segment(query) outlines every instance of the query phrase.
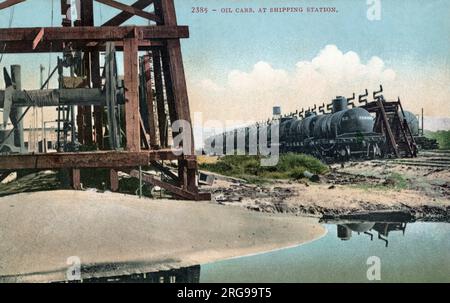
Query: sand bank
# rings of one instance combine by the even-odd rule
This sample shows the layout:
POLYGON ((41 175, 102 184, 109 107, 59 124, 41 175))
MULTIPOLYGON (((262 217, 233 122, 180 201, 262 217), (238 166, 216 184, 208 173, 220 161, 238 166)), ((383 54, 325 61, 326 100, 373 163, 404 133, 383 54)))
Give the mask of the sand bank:
POLYGON ((0 198, 0 281, 30 281, 35 282, 62 281, 66 279, 68 257, 78 257, 82 264, 83 278, 111 276, 149 272, 206 263, 229 258, 263 252, 296 245, 313 240, 325 234, 325 229, 313 219, 273 214, 264 214, 233 207, 215 205, 211 203, 141 199, 131 196, 109 193, 62 191, 27 193, 0 198))

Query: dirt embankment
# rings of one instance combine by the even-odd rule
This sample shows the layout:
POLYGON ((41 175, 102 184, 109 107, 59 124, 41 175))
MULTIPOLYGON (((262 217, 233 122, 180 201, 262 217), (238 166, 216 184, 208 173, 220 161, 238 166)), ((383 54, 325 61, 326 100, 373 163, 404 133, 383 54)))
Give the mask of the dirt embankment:
POLYGON ((320 216, 327 215, 336 216, 368 211, 402 211, 410 214, 414 219, 444 221, 450 221, 450 170, 441 167, 422 165, 429 162, 429 158, 423 157, 410 162, 378 161, 358 162, 348 163, 343 167, 335 165, 331 168, 331 172, 321 177, 321 181, 317 183, 302 180, 298 181, 274 181, 264 185, 255 185, 233 180, 219 180, 210 188, 216 201, 221 204, 234 204, 250 209, 263 212, 278 212, 302 215, 320 216))

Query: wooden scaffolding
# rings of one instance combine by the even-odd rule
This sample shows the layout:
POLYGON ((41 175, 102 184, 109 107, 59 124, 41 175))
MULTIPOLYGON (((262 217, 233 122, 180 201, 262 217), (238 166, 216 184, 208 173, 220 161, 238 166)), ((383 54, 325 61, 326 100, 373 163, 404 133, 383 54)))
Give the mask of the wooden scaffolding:
MULTIPOLYGON (((106 51, 107 44, 114 41, 116 51, 123 52, 124 62, 124 76, 123 83, 125 90, 124 120, 126 145, 124 151, 110 150, 103 144, 106 127, 104 120, 105 106, 77 106, 77 125, 78 139, 81 144, 97 146, 97 151, 68 153, 63 152, 34 154, 21 154, 0 156, 0 171, 14 171, 24 169, 66 169, 70 171, 72 186, 76 189, 80 189, 80 168, 107 168, 110 172, 109 183, 113 191, 118 191, 118 171, 125 171, 136 177, 137 168, 143 166, 152 166, 164 171, 171 181, 160 180, 153 176, 138 174, 144 182, 166 189, 181 198, 196 200, 210 199, 210 195, 199 193, 196 179, 197 165, 193 142, 190 153, 175 154, 168 144, 168 129, 173 122, 183 120, 191 123, 189 104, 180 43, 180 39, 189 37, 188 26, 178 26, 173 0, 139 0, 130 6, 113 0, 95 0, 100 3, 117 9, 121 12, 100 26, 94 26, 94 0, 85 0, 81 1, 79 20, 72 21, 69 13, 70 7, 66 0, 61 0, 61 13, 64 17, 62 23, 63 27, 37 27, 0 29, 0 39, 3 53, 61 53, 68 50, 83 52, 84 75, 90 88, 102 88, 103 84, 100 62, 100 52, 106 51), (149 26, 119 26, 134 16, 138 16, 148 20, 149 26), (173 173, 158 161, 178 161, 178 174, 173 173), (145 117, 143 117, 142 102, 146 105, 145 117), (143 11, 149 6, 153 7, 153 12, 143 11), (145 82, 146 90, 142 90, 142 78, 145 82), (146 52, 139 61, 139 52, 146 52)), ((0 3, 0 10, 27 1, 25 0, 7 0, 0 3)))
POLYGON ((392 154, 396 157, 416 157, 418 152, 417 146, 409 125, 407 122, 405 114, 400 98, 395 101, 386 101, 382 93, 384 88, 380 85, 380 90, 373 93, 373 97, 375 101, 369 102, 364 101, 367 96, 367 89, 365 95, 360 96, 360 103, 366 103, 360 107, 365 108, 368 112, 376 114, 374 132, 383 134, 386 138, 386 154, 392 154))

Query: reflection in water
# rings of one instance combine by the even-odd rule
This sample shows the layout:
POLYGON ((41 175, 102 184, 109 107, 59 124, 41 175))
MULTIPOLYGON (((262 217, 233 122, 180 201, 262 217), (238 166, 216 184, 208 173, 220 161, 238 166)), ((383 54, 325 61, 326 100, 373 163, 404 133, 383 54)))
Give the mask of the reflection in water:
POLYGON ((83 280, 83 283, 200 283, 200 265, 195 266, 183 268, 144 274, 140 274, 121 276, 106 278, 99 278, 83 280))
POLYGON ((350 282, 372 282, 367 279, 367 259, 373 256, 379 257, 382 263, 381 278, 383 283, 400 282, 450 282, 450 237, 450 223, 432 223, 416 222, 391 216, 383 219, 379 215, 376 219, 366 218, 331 218, 326 221, 322 220, 328 232, 324 237, 307 244, 292 248, 254 256, 221 261, 210 264, 202 265, 201 282, 218 283, 244 283, 283 282, 287 283, 350 282), (389 249, 385 249, 385 243, 388 238, 389 249), (352 239, 346 242, 341 239, 352 239))
MULTIPOLYGON (((371 241, 373 241, 375 232, 378 233, 377 238, 382 241, 385 242, 385 246, 388 247, 389 243, 388 238, 390 232, 397 231, 402 231, 403 235, 405 235, 405 233, 407 222, 372 222, 350 221, 342 221, 340 222, 334 222, 337 226, 337 237, 344 241, 348 241, 352 236, 353 232, 357 233, 358 235, 363 234, 369 236, 371 241)), ((326 223, 332 223, 331 221, 326 223)))

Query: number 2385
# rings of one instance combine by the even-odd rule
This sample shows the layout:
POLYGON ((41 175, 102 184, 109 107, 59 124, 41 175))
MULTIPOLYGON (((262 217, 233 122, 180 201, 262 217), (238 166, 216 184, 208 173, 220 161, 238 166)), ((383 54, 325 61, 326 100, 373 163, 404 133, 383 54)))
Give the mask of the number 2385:
POLYGON ((208 13, 208 8, 206 7, 192 7, 192 13, 195 14, 204 14, 208 13))

